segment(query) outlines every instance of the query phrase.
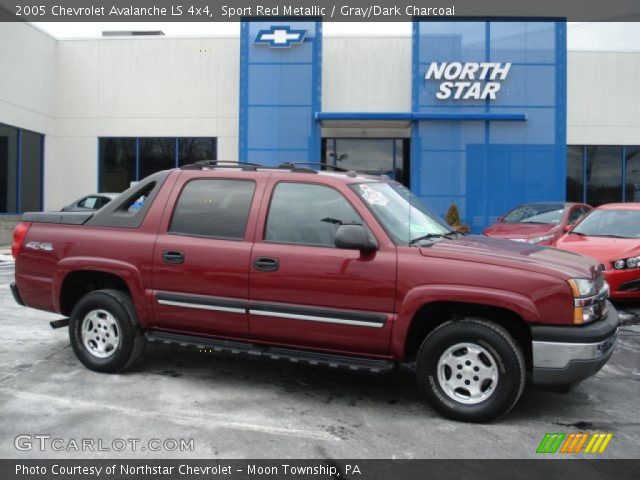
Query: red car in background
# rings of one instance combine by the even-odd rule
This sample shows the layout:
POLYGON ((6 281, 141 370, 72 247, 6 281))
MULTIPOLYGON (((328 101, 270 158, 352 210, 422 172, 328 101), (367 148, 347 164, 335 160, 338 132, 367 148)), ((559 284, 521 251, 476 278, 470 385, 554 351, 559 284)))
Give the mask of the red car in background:
POLYGON ((588 205, 576 203, 550 202, 540 202, 521 205, 512 210, 506 215, 500 218, 497 223, 490 226, 483 231, 483 235, 499 238, 542 245, 554 246, 556 242, 567 230, 593 208, 588 205))
POLYGON ((610 287, 610 296, 615 299, 640 299, 640 203, 622 203, 603 205, 597 208, 558 241, 556 247, 560 249, 571 251, 595 258, 605 267, 604 275, 610 287))

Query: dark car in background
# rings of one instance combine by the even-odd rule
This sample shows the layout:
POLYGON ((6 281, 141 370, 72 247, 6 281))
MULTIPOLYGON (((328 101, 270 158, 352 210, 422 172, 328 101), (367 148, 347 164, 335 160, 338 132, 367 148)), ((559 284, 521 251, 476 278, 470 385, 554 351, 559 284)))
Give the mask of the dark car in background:
POLYGON ((72 211, 87 211, 98 210, 110 202, 120 194, 118 193, 93 193, 95 194, 86 195, 64 207, 60 210, 67 212, 72 211))
POLYGON ((604 267, 604 276, 609 284, 611 297, 615 299, 640 299, 640 203, 619 203, 599 206, 582 221, 559 240, 556 247, 562 249, 589 256, 600 262, 604 267))
POLYGON ((483 235, 488 236, 542 245, 554 246, 559 238, 573 225, 593 209, 589 205, 577 203, 551 202, 540 202, 520 205, 503 217, 499 218, 497 222, 484 230, 483 235))

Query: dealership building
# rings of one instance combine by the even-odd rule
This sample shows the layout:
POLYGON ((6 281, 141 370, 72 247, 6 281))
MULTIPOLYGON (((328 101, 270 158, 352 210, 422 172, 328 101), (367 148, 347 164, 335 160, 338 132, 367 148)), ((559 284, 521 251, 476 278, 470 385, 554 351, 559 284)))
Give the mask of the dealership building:
POLYGON ((462 218, 476 233, 517 204, 533 201, 584 201, 593 205, 621 201, 640 201, 640 50, 596 51, 567 49, 567 23, 562 21, 481 21, 460 22, 413 21, 412 34, 401 36, 322 36, 322 22, 260 21, 242 22, 239 37, 185 37, 117 35, 90 39, 56 39, 28 23, 0 23, 0 220, 6 231, 18 212, 56 209, 85 194, 97 191, 117 192, 153 172, 205 159, 238 160, 270 165, 296 161, 326 163, 356 171, 384 174, 405 184, 442 216, 452 203, 459 206, 462 218))

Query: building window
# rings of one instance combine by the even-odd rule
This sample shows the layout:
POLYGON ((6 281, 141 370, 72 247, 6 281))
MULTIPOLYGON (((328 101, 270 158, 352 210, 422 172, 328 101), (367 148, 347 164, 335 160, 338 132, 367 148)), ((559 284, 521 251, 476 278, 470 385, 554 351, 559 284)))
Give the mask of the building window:
POLYGON ((567 146, 567 200, 587 203, 593 206, 623 201, 632 202, 640 202, 640 146, 588 146, 567 146))
POLYGON ((567 169, 566 192, 566 197, 567 201, 576 202, 584 202, 584 146, 567 146, 567 169))
POLYGON ((622 201, 622 147, 616 146, 586 146, 586 171, 587 193, 587 202, 593 206, 622 201))
POLYGON ((625 170, 626 176, 625 187, 625 200, 628 202, 640 202, 640 146, 627 146, 625 149, 625 170))
POLYGON ((146 138, 100 138, 100 178, 99 187, 101 192, 120 192, 129 188, 132 181, 138 181, 158 171, 169 169, 202 160, 216 160, 217 144, 216 138, 210 137, 160 137, 146 138))
POLYGON ((104 139, 100 139, 100 176, 101 180, 100 189, 101 192, 120 192, 129 187, 131 181, 136 180, 136 140, 128 138, 108 138, 104 139))
POLYGON ((44 136, 37 133, 0 124, 0 214, 10 214, 21 213, 25 211, 38 211, 42 209, 42 165, 44 136))
POLYGON ((369 138, 324 138, 322 144, 322 151, 323 163, 329 164, 346 169, 368 174, 386 175, 408 186, 409 180, 408 176, 409 168, 409 139, 369 138))

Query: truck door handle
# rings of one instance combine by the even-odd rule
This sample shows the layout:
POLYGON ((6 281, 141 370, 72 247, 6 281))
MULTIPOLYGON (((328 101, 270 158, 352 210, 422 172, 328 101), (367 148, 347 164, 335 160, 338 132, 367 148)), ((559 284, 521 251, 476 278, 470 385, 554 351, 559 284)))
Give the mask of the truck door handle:
POLYGON ((263 257, 259 257, 253 260, 253 267, 257 270, 272 272, 278 270, 279 266, 279 262, 278 259, 272 258, 263 257))
POLYGON ((175 251, 167 250, 162 252, 162 258, 165 263, 174 264, 182 264, 185 258, 184 253, 180 251, 175 251))

